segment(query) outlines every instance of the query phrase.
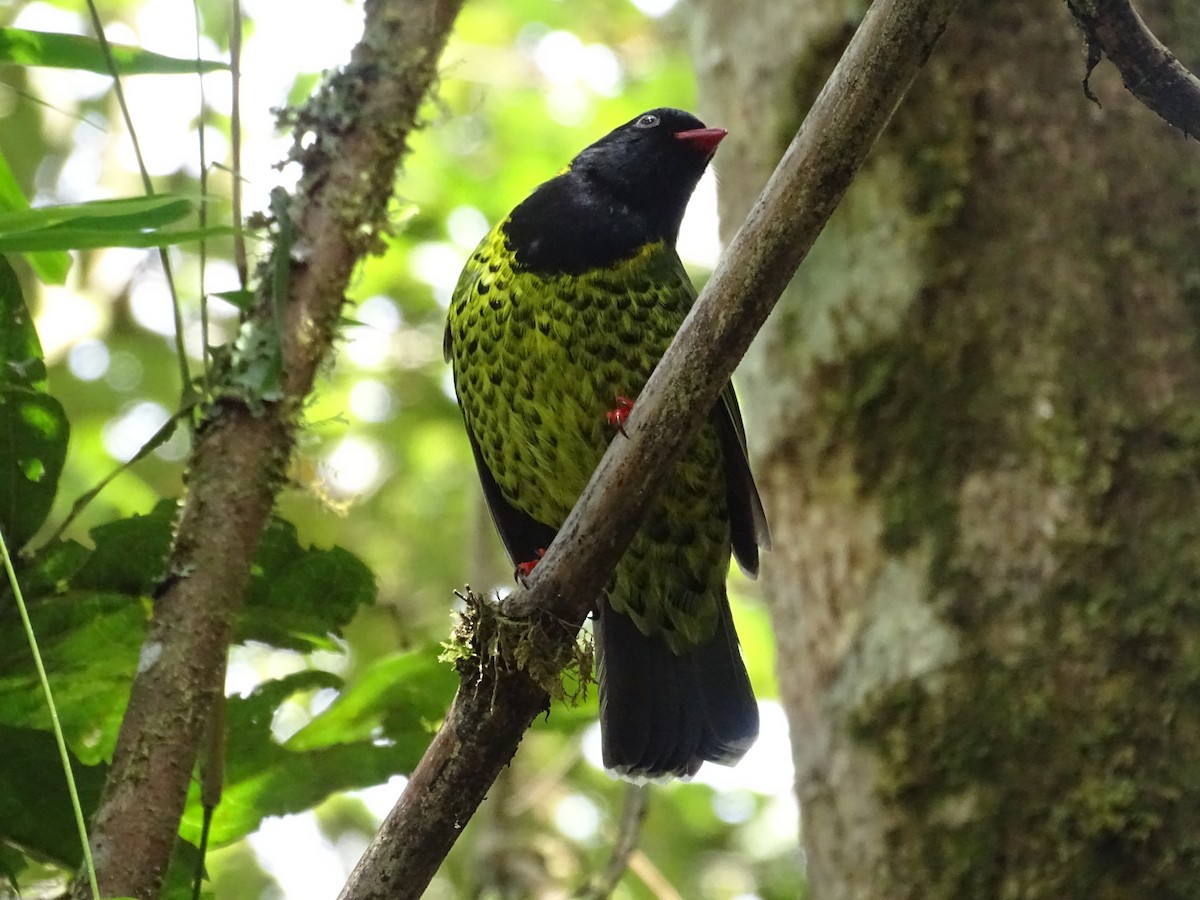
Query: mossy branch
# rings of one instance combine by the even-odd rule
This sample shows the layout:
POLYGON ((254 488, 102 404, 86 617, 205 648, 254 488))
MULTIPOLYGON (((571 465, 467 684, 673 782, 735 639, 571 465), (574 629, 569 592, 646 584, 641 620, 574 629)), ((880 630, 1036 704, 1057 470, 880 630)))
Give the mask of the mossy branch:
POLYGON ((1083 81, 1084 92, 1091 100, 1096 100, 1088 85, 1091 73, 1103 56, 1107 56, 1120 73, 1125 86, 1137 99, 1167 122, 1191 137, 1200 136, 1200 82, 1149 29, 1128 0, 1068 0, 1068 6, 1086 37, 1089 55, 1087 72, 1083 81))
MULTIPOLYGON (((530 615, 561 624, 560 642, 570 643, 648 506, 655 485, 698 428, 871 149, 944 28, 958 0, 876 0, 774 174, 642 394, 625 428, 629 439, 613 441, 580 500, 525 587, 505 602, 505 616, 530 615)), ((526 727, 548 702, 547 693, 523 670, 485 672, 480 681, 459 691, 443 725, 341 895, 341 900, 396 900, 419 897, 502 767, 509 762, 526 727)))
MULTIPOLYGON (((379 235, 387 228, 386 203, 421 102, 435 78, 437 62, 462 0, 367 0, 364 33, 347 67, 329 80, 297 118, 297 159, 304 169, 299 189, 276 211, 276 240, 271 261, 263 270, 249 327, 272 334, 272 378, 251 384, 237 365, 263 361, 234 359, 224 390, 205 412, 189 462, 188 493, 182 505, 166 576, 155 598, 154 611, 93 828, 91 841, 102 895, 150 899, 159 895, 177 834, 194 766, 215 703, 222 697, 227 646, 250 579, 251 562, 273 506, 294 442, 303 401, 330 352, 346 286, 359 259, 378 245, 379 235)), ((88 885, 79 878, 73 896, 90 897, 88 885)))

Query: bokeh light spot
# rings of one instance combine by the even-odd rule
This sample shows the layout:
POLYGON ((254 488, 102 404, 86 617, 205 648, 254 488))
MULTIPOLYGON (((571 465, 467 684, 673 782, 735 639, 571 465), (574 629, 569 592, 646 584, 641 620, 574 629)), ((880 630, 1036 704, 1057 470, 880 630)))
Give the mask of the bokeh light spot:
POLYGON ((130 460, 169 418, 169 412, 160 404, 150 401, 140 401, 125 409, 119 416, 104 425, 101 436, 102 444, 111 457, 122 462, 130 460))
POLYGON ((394 397, 386 385, 374 379, 363 379, 355 383, 349 393, 348 401, 351 412, 358 418, 364 421, 376 423, 385 421, 392 417, 395 407, 394 397))
POLYGON ((75 377, 82 381, 94 381, 104 376, 109 368, 111 358, 107 346, 103 341, 92 339, 86 339, 76 343, 70 350, 67 361, 69 369, 75 377))

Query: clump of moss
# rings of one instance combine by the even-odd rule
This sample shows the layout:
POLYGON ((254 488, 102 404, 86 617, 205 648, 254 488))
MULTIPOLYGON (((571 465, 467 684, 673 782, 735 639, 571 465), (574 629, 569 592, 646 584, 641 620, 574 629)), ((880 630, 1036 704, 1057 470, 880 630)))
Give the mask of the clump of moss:
POLYGON ((500 605, 467 587, 464 592, 455 592, 465 606, 457 615, 457 621, 449 641, 445 642, 441 660, 452 663, 465 682, 496 683, 495 675, 523 671, 553 699, 575 705, 584 701, 593 675, 594 649, 590 638, 582 630, 572 635, 573 629, 562 621, 540 612, 527 619, 515 619, 504 615, 500 605))

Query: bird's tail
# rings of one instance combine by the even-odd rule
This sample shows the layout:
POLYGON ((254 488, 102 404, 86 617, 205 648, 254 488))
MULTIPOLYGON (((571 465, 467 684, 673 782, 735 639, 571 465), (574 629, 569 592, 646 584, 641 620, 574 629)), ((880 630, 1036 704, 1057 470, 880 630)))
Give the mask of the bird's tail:
POLYGON ((759 722, 758 709, 740 651, 727 600, 721 596, 719 622, 712 640, 679 656, 672 652, 661 636, 642 635, 632 619, 613 610, 605 598, 601 598, 595 620, 596 641, 599 652, 600 711, 604 766, 632 780, 693 776, 704 760, 732 766, 744 755, 758 735, 759 722))

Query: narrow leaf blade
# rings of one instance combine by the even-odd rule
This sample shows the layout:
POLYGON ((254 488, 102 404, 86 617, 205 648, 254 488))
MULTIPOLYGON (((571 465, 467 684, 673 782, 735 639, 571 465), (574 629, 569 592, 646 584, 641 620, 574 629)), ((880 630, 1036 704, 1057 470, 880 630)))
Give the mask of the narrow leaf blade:
MULTIPOLYGON (((0 62, 22 65, 75 69, 111 75, 110 65, 98 40, 79 35, 34 31, 17 28, 0 28, 0 62)), ((109 43, 110 49, 119 74, 124 75, 146 74, 193 74, 228 69, 228 64, 223 62, 170 57, 132 46, 109 43)))

